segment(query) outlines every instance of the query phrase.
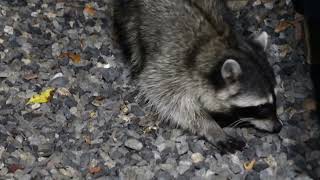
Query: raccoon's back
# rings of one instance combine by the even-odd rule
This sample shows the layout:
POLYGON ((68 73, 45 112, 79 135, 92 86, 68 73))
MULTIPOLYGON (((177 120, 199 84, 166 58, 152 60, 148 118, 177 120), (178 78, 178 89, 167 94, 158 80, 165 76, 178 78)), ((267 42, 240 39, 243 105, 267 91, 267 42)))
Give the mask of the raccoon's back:
POLYGON ((191 0, 114 0, 114 23, 115 31, 124 54, 131 64, 133 72, 138 72, 143 69, 147 61, 159 61, 158 64, 173 64, 177 67, 182 67, 186 65, 188 60, 194 60, 193 56, 197 54, 200 46, 205 42, 220 36, 221 29, 224 25, 220 16, 219 9, 217 5, 220 0, 204 0, 196 4, 191 0), (209 11, 204 8, 207 8, 200 5, 210 5, 214 8, 209 11), (163 56, 166 58, 159 58, 163 56), (207 2, 202 4, 201 2, 207 2))

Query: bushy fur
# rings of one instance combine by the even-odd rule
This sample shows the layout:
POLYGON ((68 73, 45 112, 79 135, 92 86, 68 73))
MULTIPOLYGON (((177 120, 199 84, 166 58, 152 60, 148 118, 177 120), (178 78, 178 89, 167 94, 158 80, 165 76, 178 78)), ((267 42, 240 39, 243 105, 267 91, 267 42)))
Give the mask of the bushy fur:
POLYGON ((114 0, 114 29, 126 58, 131 65, 133 75, 138 84, 141 94, 147 99, 149 104, 157 111, 162 119, 175 123, 182 127, 205 137, 211 142, 230 149, 238 149, 244 146, 243 142, 228 137, 209 113, 232 113, 232 109, 236 104, 229 98, 240 93, 247 95, 252 92, 262 97, 274 89, 274 78, 272 70, 267 62, 262 48, 252 42, 245 40, 233 31, 231 23, 232 18, 223 0, 114 0), (238 78, 234 72, 234 61, 230 61, 231 69, 226 66, 226 76, 221 75, 221 70, 227 59, 235 59, 242 68, 238 78), (225 77, 233 77, 227 82, 225 77), (252 79, 253 75, 259 80, 252 79))

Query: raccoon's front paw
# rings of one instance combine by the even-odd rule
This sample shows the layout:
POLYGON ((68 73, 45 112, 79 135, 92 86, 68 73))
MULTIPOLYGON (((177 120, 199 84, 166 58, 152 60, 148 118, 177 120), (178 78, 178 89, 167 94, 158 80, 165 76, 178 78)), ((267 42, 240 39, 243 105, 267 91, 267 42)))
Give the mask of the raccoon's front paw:
POLYGON ((229 136, 226 140, 220 141, 217 142, 218 149, 223 153, 235 153, 236 150, 240 150, 239 151, 243 150, 243 149, 246 145, 246 143, 242 140, 237 139, 230 137, 229 136))

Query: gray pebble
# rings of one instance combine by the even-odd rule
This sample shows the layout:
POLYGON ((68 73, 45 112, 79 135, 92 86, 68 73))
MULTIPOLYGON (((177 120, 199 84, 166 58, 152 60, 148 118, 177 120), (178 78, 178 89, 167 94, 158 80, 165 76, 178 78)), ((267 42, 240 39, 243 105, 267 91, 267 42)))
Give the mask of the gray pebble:
POLYGON ((125 141, 125 143, 124 143, 126 147, 136 150, 141 150, 143 148, 143 144, 139 141, 135 139, 127 139, 129 140, 125 141))

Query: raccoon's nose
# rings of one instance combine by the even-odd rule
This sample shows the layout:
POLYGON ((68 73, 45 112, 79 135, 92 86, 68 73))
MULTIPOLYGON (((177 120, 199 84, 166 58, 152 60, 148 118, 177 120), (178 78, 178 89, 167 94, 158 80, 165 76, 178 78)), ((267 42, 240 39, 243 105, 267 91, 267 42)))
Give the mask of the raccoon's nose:
POLYGON ((278 119, 274 125, 273 129, 273 133, 279 133, 281 131, 282 127, 282 122, 279 120, 278 119))

